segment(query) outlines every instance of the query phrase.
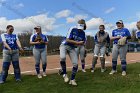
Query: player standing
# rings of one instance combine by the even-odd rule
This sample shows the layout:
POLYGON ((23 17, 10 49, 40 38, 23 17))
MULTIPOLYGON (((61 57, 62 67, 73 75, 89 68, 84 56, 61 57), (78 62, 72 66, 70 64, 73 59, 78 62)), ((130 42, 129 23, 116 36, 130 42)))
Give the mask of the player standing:
POLYGON ((48 44, 48 40, 46 36, 47 35, 42 34, 41 28, 42 27, 38 26, 34 28, 36 32, 36 33, 31 36, 30 40, 30 44, 34 45, 33 52, 33 53, 35 60, 36 64, 35 62, 35 67, 37 75, 38 78, 42 78, 42 75, 40 73, 40 61, 42 61, 43 75, 44 76, 46 76, 46 71, 47 61, 46 63, 47 57, 47 50, 46 45, 48 44))
POLYGON ((71 77, 69 84, 76 86, 77 84, 75 80, 76 73, 78 68, 78 57, 76 52, 75 49, 78 45, 83 45, 85 40, 85 32, 83 31, 84 27, 84 24, 77 24, 77 26, 75 27, 70 28, 66 37, 60 46, 60 56, 61 60, 60 58, 60 63, 63 73, 64 82, 68 82, 69 80, 68 75, 67 77, 66 64, 66 54, 67 52, 69 56, 73 65, 71 77))
MULTIPOLYGON (((78 47, 76 48, 75 48, 78 58, 80 57, 80 60, 82 68, 82 72, 86 72, 85 67, 85 56, 86 58, 85 54, 86 50, 85 49, 86 39, 86 35, 82 37, 84 41, 84 44, 76 46, 78 47)), ((86 30, 86 25, 85 20, 82 19, 78 21, 78 24, 84 24, 84 28, 83 31, 86 30)))
POLYGON ((100 57, 101 67, 101 72, 104 72, 106 70, 105 65, 105 58, 106 48, 109 47, 110 43, 110 38, 108 33, 103 30, 105 30, 105 26, 104 25, 100 25, 99 28, 99 30, 96 34, 94 39, 95 43, 94 54, 92 63, 92 67, 91 72, 94 72, 95 68, 95 66, 97 63, 98 55, 100 57))
POLYGON ((22 46, 21 48, 21 44, 19 40, 17 35, 15 34, 13 34, 14 28, 12 25, 8 25, 6 29, 7 29, 7 32, 1 35, 2 40, 3 44, 3 63, 1 77, 0 83, 4 83, 5 82, 8 75, 8 73, 9 67, 11 63, 13 64, 14 72, 16 81, 21 81, 21 76, 19 64, 19 50, 23 51, 22 46))
POLYGON ((116 66, 117 68, 117 64, 118 54, 120 57, 122 68, 122 76, 125 76, 126 74, 126 64, 127 66, 126 58, 128 45, 127 44, 127 39, 131 39, 131 35, 128 29, 123 27, 125 26, 124 25, 122 20, 118 20, 120 21, 116 22, 117 27, 118 28, 112 31, 112 35, 111 40, 113 40, 113 44, 112 57, 112 71, 108 74, 113 74, 117 72, 116 66))
MULTIPOLYGON (((140 39, 140 21, 138 21, 136 25, 137 26, 136 37, 139 41, 140 39)), ((139 42, 140 44, 140 41, 139 42)))

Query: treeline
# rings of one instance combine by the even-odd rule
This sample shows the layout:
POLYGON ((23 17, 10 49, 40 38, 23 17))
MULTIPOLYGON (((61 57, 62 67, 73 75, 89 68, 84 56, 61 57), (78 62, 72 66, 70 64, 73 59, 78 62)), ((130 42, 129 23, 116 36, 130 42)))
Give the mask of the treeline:
MULTIPOLYGON (((48 37, 47 35, 49 42, 47 48, 48 54, 51 54, 49 55, 54 54, 58 54, 59 52, 59 47, 61 43, 61 41, 62 41, 64 37, 62 36, 55 36, 49 35, 48 37)), ((31 35, 32 35, 32 33, 26 32, 27 33, 22 33, 18 34, 19 39, 23 48, 24 48, 25 52, 25 53, 21 55, 26 56, 32 55, 32 52, 33 46, 29 44, 31 35)), ((87 40, 86 47, 89 51, 92 51, 93 50, 94 42, 94 38, 90 36, 87 36, 87 40)), ((2 55, 2 42, 0 45, 0 51, 2 55)))
MULTIPOLYGON (((49 43, 47 47, 47 51, 49 55, 56 54, 60 53, 59 52, 59 47, 63 38, 65 37, 61 36, 55 36, 49 35, 48 37, 47 35, 49 42, 49 43)), ((23 53, 22 55, 24 56, 28 56, 32 55, 32 52, 33 46, 32 46, 29 44, 31 35, 33 34, 31 33, 27 31, 27 32, 22 33, 18 34, 19 39, 21 43, 21 44, 23 47, 25 51, 24 55, 23 53)), ((93 52, 94 46, 94 37, 88 36, 87 36, 86 48, 88 51, 89 52, 93 52)), ((133 30, 131 33, 132 37, 130 41, 129 39, 129 42, 138 42, 138 39, 136 39, 136 35, 134 34, 136 34, 136 30, 133 30)), ((2 43, 0 43, 0 57, 2 54, 2 43)), ((4 32, 0 31, 0 35, 1 34, 4 32)), ((113 44, 112 43, 111 41, 111 48, 113 44)))

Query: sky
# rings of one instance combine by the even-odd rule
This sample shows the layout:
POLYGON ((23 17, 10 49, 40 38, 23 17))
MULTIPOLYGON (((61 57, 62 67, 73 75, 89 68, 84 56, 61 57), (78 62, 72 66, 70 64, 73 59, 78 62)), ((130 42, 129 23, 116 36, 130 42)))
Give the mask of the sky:
POLYGON ((40 25, 42 28, 43 33, 45 33, 49 35, 60 35, 65 36, 67 33, 69 28, 76 25, 78 20, 81 19, 86 19, 87 29, 85 32, 87 35, 95 35, 95 34, 98 30, 99 25, 104 24, 106 27, 106 31, 110 33, 112 32, 112 30, 116 28, 115 23, 119 20, 123 20, 124 23, 126 28, 127 28, 131 31, 136 28, 136 23, 140 18, 140 0, 0 0, 0 30, 5 30, 6 26, 9 24, 13 25, 15 28, 15 33, 19 33, 29 31, 33 32, 33 28, 36 26, 40 25))

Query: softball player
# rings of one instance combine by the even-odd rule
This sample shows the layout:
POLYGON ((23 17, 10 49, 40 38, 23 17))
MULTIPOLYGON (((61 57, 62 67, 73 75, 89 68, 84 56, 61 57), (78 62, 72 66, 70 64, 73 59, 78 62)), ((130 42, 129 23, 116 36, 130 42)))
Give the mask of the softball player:
MULTIPOLYGON (((84 44, 82 45, 78 45, 77 48, 75 48, 78 58, 79 58, 80 55, 81 66, 82 64, 82 72, 86 72, 85 67, 85 55, 86 49, 85 51, 86 38, 86 34, 84 38, 83 36, 84 44)), ((86 25, 85 20, 82 19, 78 21, 78 24, 84 24, 84 28, 83 31, 86 30, 86 25)))
POLYGON ((112 71, 108 74, 113 74, 117 72, 116 68, 117 64, 117 59, 119 54, 120 56, 120 57, 122 68, 122 75, 125 76, 126 74, 126 67, 127 63, 126 61, 127 47, 128 49, 127 43, 127 39, 131 39, 131 35, 128 29, 123 27, 125 26, 124 25, 122 20, 119 20, 117 23, 116 21, 117 29, 113 30, 112 33, 112 37, 111 39, 113 40, 113 44, 112 57, 112 71))
POLYGON ((105 67, 105 60, 106 46, 107 48, 110 44, 110 38, 108 33, 103 30, 105 30, 105 26, 104 25, 100 25, 99 27, 99 31, 97 32, 95 36, 95 41, 94 39, 95 43, 94 54, 92 64, 92 68, 91 72, 94 72, 95 68, 95 66, 97 63, 98 55, 100 57, 101 67, 101 72, 104 72, 106 70, 105 67))
POLYGON ((21 77, 19 63, 19 50, 20 50, 24 51, 23 50, 21 47, 20 41, 19 40, 16 34, 13 34, 14 28, 12 25, 8 25, 6 29, 7 29, 7 32, 1 35, 2 40, 3 44, 3 63, 1 77, 0 83, 4 83, 5 82, 8 75, 9 65, 10 67, 11 62, 12 62, 14 70, 15 77, 16 81, 21 81, 21 77))
POLYGON ((83 31, 84 27, 84 24, 77 24, 77 26, 75 27, 70 28, 67 35, 65 40, 64 40, 60 46, 60 56, 61 60, 60 58, 60 63, 63 73, 64 82, 68 82, 69 80, 68 75, 67 77, 66 64, 66 52, 67 52, 70 58, 73 65, 71 77, 69 84, 76 86, 77 84, 75 80, 76 73, 78 68, 78 57, 76 52, 75 49, 77 46, 78 45, 82 45, 84 44, 85 36, 85 32, 83 31))
MULTIPOLYGON (((136 25, 138 30, 136 32, 136 37, 139 41, 140 40, 140 21, 138 21, 136 25)), ((139 42, 139 43, 140 43, 140 42, 139 42)))
MULTIPOLYGON (((137 26, 136 37, 137 38, 139 43, 140 43, 140 21, 138 21, 136 25, 137 26)), ((140 77, 140 74, 139 75, 140 77)))
POLYGON ((34 28, 36 32, 36 34, 33 34, 30 39, 30 44, 34 45, 33 52, 33 53, 35 60, 36 64, 35 62, 35 67, 37 75, 38 78, 42 78, 42 76, 43 75, 44 76, 46 76, 46 68, 47 64, 46 60, 47 58, 47 54, 46 50, 47 50, 46 46, 48 43, 48 41, 46 35, 42 34, 41 28, 42 27, 38 26, 34 28), (40 59, 42 62, 43 74, 41 75, 40 73, 40 59))

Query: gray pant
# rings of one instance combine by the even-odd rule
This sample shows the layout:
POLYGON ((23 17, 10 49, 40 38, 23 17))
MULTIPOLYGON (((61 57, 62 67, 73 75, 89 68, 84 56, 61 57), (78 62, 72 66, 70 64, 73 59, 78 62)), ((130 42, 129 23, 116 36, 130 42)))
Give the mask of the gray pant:
POLYGON ((112 58, 112 69, 115 70, 116 70, 117 64, 118 55, 120 55, 120 58, 122 67, 122 71, 126 71, 126 64, 127 66, 126 58, 127 50, 128 46, 127 45, 121 46, 120 46, 116 44, 113 45, 112 58))
POLYGON ((13 50, 11 51, 7 50, 3 50, 3 64, 2 68, 1 79, 2 81, 6 81, 7 75, 8 77, 8 72, 11 62, 12 62, 14 70, 15 78, 16 80, 20 80, 21 78, 20 70, 19 63, 19 50, 13 50))
POLYGON ((60 59, 61 61, 65 61, 66 59, 66 54, 68 53, 69 56, 73 65, 77 65, 78 64, 78 60, 77 55, 75 49, 70 47, 71 46, 65 45, 60 45, 60 59))
POLYGON ((8 50, 3 50, 3 62, 8 62, 15 61, 19 61, 19 50, 12 50, 12 52, 11 52, 8 50))
POLYGON ((47 56, 46 48, 40 49, 33 48, 33 53, 35 60, 36 64, 40 64, 40 59, 42 62, 42 64, 46 64, 47 60, 46 62, 47 58, 46 56, 47 56))
POLYGON ((85 59, 85 49, 84 45, 80 45, 82 46, 78 46, 76 49, 75 47, 75 50, 76 51, 78 58, 80 54, 80 59, 83 60, 85 59))
POLYGON ((67 55, 66 45, 60 45, 59 50, 60 48, 60 61, 66 61, 66 53, 67 55))
POLYGON ((107 46, 103 45, 96 44, 94 50, 94 56, 98 56, 103 57, 105 56, 106 48, 106 47, 107 46), (100 54, 100 55, 99 56, 99 54, 100 54))
POLYGON ((106 45, 104 45, 96 44, 94 50, 94 54, 92 62, 92 68, 94 71, 95 66, 97 63, 98 55, 99 57, 100 56, 101 66, 102 69, 105 69, 105 56, 104 58, 106 51, 106 45), (100 55, 99 55, 99 54, 100 54, 100 55))
POLYGON ((116 44, 113 45, 112 56, 112 61, 117 61, 118 57, 119 54, 120 56, 120 60, 122 61, 126 61, 126 57, 128 46, 127 45, 121 46, 120 46, 116 44))

